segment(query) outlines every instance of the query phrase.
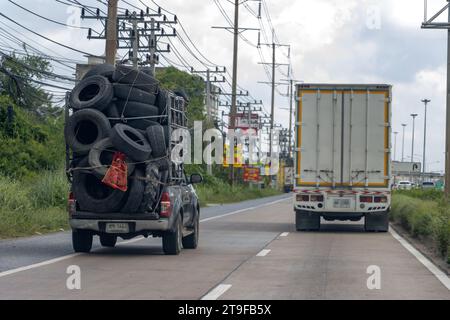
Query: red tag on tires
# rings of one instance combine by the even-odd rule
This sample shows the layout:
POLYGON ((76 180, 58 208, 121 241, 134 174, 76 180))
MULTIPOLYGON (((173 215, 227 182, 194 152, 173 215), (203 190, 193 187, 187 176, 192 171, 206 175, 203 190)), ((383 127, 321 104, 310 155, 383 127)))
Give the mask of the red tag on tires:
POLYGON ((126 155, 117 151, 114 155, 111 167, 110 167, 102 181, 104 184, 112 188, 125 192, 128 190, 128 169, 126 161, 126 155))

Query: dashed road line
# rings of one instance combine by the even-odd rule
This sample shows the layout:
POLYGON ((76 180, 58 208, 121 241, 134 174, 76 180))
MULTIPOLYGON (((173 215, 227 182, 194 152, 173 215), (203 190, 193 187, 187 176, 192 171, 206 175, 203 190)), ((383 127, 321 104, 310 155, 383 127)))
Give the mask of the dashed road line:
POLYGON ((264 257, 268 255, 271 251, 270 249, 265 249, 261 251, 255 256, 260 257, 264 257))
POLYGON ((202 296, 201 300, 216 300, 226 292, 233 286, 229 284, 221 284, 217 286, 203 297, 202 296))
POLYGON ((285 233, 281 233, 280 236, 281 237, 287 237, 289 234, 289 232, 283 232, 285 233))

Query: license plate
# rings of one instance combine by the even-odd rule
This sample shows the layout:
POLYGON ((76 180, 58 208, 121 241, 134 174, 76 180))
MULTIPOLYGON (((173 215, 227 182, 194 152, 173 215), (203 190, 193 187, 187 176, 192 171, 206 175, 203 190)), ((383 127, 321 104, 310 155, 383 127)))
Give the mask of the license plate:
POLYGON ((350 208, 351 204, 351 199, 334 199, 333 202, 333 207, 335 208, 339 208, 346 209, 350 208))
POLYGON ((125 233, 129 233, 129 224, 127 223, 107 223, 106 226, 106 233, 121 234, 125 233))

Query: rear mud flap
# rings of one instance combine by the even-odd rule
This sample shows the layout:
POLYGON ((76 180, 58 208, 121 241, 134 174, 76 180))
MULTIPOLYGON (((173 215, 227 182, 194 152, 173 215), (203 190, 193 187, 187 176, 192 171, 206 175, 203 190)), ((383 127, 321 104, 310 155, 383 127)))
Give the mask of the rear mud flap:
POLYGON ((379 212, 369 213, 365 215, 365 230, 368 232, 387 232, 389 229, 389 211, 385 211, 383 212, 379 212))
POLYGON ((304 211, 296 211, 296 227, 297 231, 315 231, 320 230, 320 215, 316 213, 304 211))

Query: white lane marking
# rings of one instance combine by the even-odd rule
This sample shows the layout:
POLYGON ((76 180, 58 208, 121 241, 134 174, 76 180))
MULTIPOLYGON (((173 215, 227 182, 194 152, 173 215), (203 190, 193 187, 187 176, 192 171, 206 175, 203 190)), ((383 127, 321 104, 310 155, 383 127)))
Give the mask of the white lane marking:
POLYGON ((289 232, 283 232, 285 233, 281 233, 280 236, 281 237, 287 237, 289 234, 289 232))
MULTIPOLYGON (((82 255, 81 253, 76 253, 49 260, 34 264, 17 268, 2 272, 0 272, 0 278, 14 274, 45 266, 56 263, 76 257, 82 255)), ((239 210, 226 214, 220 216, 204 219, 199 222, 204 222, 213 220, 237 214, 243 212, 248 211, 275 204, 288 200, 290 199, 288 198, 275 201, 262 205, 239 210)), ((118 243, 118 245, 125 245, 135 243, 144 239, 142 236, 138 238, 118 243)))
POLYGON ((253 210, 276 204, 282 202, 289 200, 291 199, 289 198, 285 198, 287 199, 283 199, 275 201, 261 205, 253 207, 251 207, 239 210, 222 215, 208 218, 203 219, 199 222, 205 222, 222 218, 230 216, 244 212, 253 210))
POLYGON ((399 241, 404 248, 405 248, 431 272, 449 291, 450 289, 450 281, 449 277, 445 274, 428 259, 410 244, 394 230, 390 227, 390 233, 395 239, 399 241))
POLYGON ((53 259, 38 263, 27 266, 21 267, 14 269, 6 271, 0 273, 0 278, 3 277, 13 274, 29 270, 60 262, 64 260, 70 259, 78 256, 82 254, 80 253, 74 253, 76 254, 72 254, 53 259))
POLYGON ((232 287, 232 285, 226 284, 220 284, 203 297, 202 296, 201 300, 216 300, 232 287))
POLYGON ((270 249, 265 249, 261 251, 255 256, 260 257, 264 257, 268 255, 271 251, 270 249))

